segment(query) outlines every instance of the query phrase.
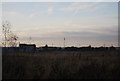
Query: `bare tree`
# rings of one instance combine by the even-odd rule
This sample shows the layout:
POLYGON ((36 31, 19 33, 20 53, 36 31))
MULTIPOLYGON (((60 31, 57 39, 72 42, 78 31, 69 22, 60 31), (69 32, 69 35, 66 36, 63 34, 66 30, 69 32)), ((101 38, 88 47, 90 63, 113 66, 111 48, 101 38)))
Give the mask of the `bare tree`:
POLYGON ((9 35, 8 42, 9 40, 8 45, 11 47, 16 47, 17 46, 17 42, 18 36, 15 34, 11 32, 9 35))
POLYGON ((7 45, 7 43, 8 37, 7 37, 10 31, 10 28, 11 24, 7 21, 3 22, 5 21, 3 21, 2 29, 4 37, 4 39, 3 46, 6 47, 7 45))
POLYGON ((3 38, 4 42, 2 43, 4 47, 11 46, 9 47, 13 47, 17 46, 17 42, 16 41, 18 40, 18 36, 11 31, 11 25, 8 21, 4 21, 6 22, 3 22, 2 28, 4 39, 3 38))

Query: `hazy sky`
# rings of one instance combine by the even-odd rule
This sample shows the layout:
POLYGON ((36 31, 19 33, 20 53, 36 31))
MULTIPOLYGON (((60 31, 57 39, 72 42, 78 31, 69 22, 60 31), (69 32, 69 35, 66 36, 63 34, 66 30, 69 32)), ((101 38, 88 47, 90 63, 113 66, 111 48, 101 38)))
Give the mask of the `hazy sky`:
POLYGON ((101 46, 106 43, 106 46, 111 46, 111 44, 117 46, 118 42, 118 3, 116 2, 75 2, 77 3, 69 2, 9 2, 11 3, 6 2, 8 3, 3 3, 2 7, 3 11, 3 20, 7 20, 12 24, 12 28, 11 28, 19 37, 19 42, 24 43, 29 43, 29 37, 32 37, 31 42, 37 44, 37 46, 42 46, 46 44, 50 45, 51 47, 52 43, 56 46, 63 46, 64 36, 66 39, 66 46, 84 46, 88 45, 97 46, 101 46))

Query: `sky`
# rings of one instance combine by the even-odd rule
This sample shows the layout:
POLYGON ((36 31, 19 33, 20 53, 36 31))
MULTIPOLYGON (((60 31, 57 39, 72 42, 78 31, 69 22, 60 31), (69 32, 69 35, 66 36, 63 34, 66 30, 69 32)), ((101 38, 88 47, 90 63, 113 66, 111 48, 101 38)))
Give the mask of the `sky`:
POLYGON ((119 0, 0 0, 3 2, 119 2, 119 0))
POLYGON ((18 42, 25 43, 34 43, 38 45, 36 46, 43 46, 48 43, 48 46, 59 46, 63 47, 64 43, 64 37, 66 38, 65 43, 66 46, 86 46, 90 45, 95 46, 102 46, 105 44, 106 46, 110 46, 112 45, 117 46, 118 44, 118 3, 116 2, 3 2, 2 5, 2 21, 6 21, 5 20, 9 21, 12 25, 11 30, 18 35, 19 39, 18 42))

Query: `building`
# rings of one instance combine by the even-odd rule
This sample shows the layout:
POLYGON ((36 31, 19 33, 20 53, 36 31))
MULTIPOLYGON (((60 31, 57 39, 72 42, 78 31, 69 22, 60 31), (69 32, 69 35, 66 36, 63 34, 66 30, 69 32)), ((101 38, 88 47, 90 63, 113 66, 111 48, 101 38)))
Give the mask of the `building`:
POLYGON ((27 52, 32 53, 36 51, 36 45, 34 44, 19 44, 19 51, 22 52, 27 52))

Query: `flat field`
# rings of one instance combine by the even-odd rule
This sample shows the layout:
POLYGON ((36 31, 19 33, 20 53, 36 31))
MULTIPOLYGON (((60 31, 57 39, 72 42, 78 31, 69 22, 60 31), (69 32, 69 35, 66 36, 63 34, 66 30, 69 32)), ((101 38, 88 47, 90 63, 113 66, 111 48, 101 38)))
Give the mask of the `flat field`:
POLYGON ((120 56, 119 51, 113 50, 114 51, 108 50, 104 51, 50 51, 34 53, 3 53, 2 58, 2 78, 5 79, 49 79, 58 79, 56 80, 63 79, 77 79, 75 80, 84 79, 119 79, 120 75, 120 61, 119 63, 120 56))

